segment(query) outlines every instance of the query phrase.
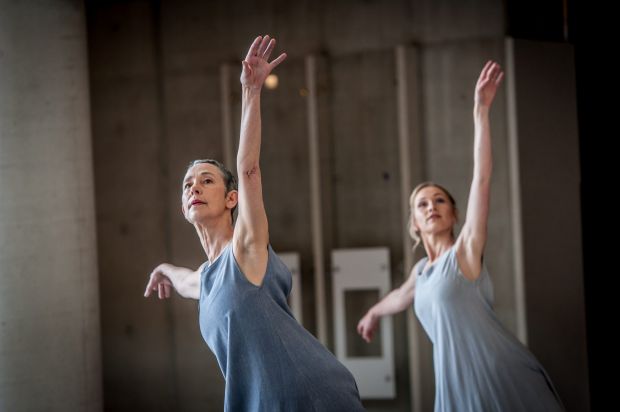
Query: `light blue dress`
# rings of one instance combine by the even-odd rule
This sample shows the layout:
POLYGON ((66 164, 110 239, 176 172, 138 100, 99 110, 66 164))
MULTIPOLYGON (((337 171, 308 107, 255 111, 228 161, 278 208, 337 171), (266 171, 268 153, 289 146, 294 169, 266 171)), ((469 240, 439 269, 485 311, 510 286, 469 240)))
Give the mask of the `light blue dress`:
POLYGON ((351 373, 317 340, 294 319, 287 303, 287 297, 292 287, 292 278, 289 270, 269 246, 267 270, 260 288, 249 282, 238 266, 230 243, 210 266, 205 266, 201 275, 201 292, 199 304, 199 322, 203 338, 214 353, 226 381, 224 411, 245 412, 264 411, 268 412, 323 411, 363 411, 356 383, 351 373))
POLYGON ((480 276, 474 282, 466 279, 458 267, 456 249, 454 245, 425 270, 427 258, 422 259, 416 267, 417 274, 414 303, 415 312, 433 344, 433 349, 436 389, 435 412, 457 411, 461 412, 500 411, 504 412, 517 411, 527 412, 564 410, 558 395, 544 369, 532 354, 499 322, 493 309, 493 288, 487 269, 484 264, 480 276))

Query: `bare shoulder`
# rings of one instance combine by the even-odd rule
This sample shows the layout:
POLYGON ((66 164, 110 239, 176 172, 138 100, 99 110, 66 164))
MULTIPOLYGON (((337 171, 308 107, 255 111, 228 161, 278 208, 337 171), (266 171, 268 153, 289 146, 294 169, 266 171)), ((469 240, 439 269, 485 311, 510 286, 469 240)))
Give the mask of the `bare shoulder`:
POLYGON ((417 275, 421 266, 421 261, 422 263, 423 259, 420 259, 419 261, 415 263, 409 274, 408 278, 405 280, 404 285, 413 288, 415 285, 417 277, 417 275))

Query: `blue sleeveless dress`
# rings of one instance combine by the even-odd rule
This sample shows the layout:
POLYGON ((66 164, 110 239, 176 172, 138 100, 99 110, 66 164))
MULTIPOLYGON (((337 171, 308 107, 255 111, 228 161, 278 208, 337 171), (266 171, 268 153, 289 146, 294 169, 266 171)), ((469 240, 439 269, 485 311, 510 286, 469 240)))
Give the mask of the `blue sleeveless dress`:
POLYGON ((292 278, 289 270, 269 246, 267 269, 261 287, 251 284, 241 271, 234 257, 231 242, 211 265, 204 268, 201 274, 201 291, 199 303, 199 317, 200 329, 204 339, 215 355, 226 382, 224 407, 225 411, 243 412, 264 411, 272 412, 319 411, 363 411, 356 383, 351 373, 317 340, 296 321, 289 308, 287 298, 292 286, 292 278))
POLYGON ((452 246, 427 269, 423 270, 428 258, 423 258, 417 266, 414 306, 415 312, 433 344, 434 367, 436 387, 435 412, 457 411, 462 412, 499 411, 503 412, 518 411, 528 412, 545 411, 564 411, 562 404, 546 372, 536 359, 499 321, 493 309, 493 288, 487 269, 484 265, 478 279, 471 281, 465 278, 457 264, 456 247, 452 246))

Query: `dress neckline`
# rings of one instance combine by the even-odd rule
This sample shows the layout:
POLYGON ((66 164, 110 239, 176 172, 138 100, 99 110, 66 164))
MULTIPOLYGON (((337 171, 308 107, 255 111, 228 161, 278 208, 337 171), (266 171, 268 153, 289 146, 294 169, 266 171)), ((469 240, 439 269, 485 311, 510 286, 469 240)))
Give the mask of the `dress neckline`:
POLYGON ((425 268, 427 261, 428 263, 428 256, 424 256, 424 264, 420 270, 419 275, 420 276, 424 275, 432 271, 433 268, 437 265, 440 260, 447 256, 449 252, 453 249, 456 243, 457 242, 455 242, 433 262, 430 266, 426 267, 425 268))
POLYGON ((207 260, 207 268, 211 267, 214 264, 222 257, 228 248, 232 243, 230 240, 222 250, 219 255, 215 258, 213 262, 207 260))

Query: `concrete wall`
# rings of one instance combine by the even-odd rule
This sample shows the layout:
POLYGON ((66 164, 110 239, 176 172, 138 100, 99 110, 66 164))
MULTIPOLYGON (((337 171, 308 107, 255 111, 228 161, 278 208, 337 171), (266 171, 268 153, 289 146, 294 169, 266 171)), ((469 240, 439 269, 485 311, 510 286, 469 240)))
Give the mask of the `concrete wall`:
POLYGON ((102 409, 99 308, 95 224, 94 192, 91 145, 85 15, 83 5, 77 1, 48 0, 35 2, 0 1, 0 411, 97 411, 102 409))
MULTIPOLYGON (((93 93, 93 118, 95 165, 97 191, 102 304, 102 328, 104 359, 104 389, 107 410, 138 410, 142 409, 187 410, 183 403, 203 405, 210 399, 219 400, 223 389, 223 381, 212 355, 201 341, 196 321, 197 307, 195 302, 176 300, 164 303, 142 298, 147 275, 161 261, 175 261, 190 266, 197 266, 201 259, 199 246, 194 240, 191 226, 183 224, 179 206, 180 192, 178 188, 184 166, 190 159, 174 160, 198 153, 206 153, 208 141, 201 139, 205 129, 219 134, 217 67, 205 75, 172 76, 167 83, 162 82, 156 16, 147 2, 135 2, 106 9, 90 19, 91 89, 101 91, 93 93), (173 104, 164 106, 166 92, 173 98, 180 95, 173 104), (176 173, 169 178, 168 168, 174 163, 176 173), (177 124, 190 126, 179 130, 173 129, 177 124), (168 144, 169 139, 179 143, 168 144)), ((214 157, 221 155, 211 147, 214 157)))
POLYGON ((588 393, 583 276, 582 241, 580 215, 580 172, 577 127, 577 110, 573 47, 565 44, 512 40, 508 51, 513 55, 515 84, 513 94, 516 101, 516 133, 518 137, 518 153, 520 168, 520 203, 523 225, 523 255, 527 309, 528 341, 561 390, 567 407, 575 411, 588 410, 588 393))
MULTIPOLYGON (((191 226, 183 221, 179 208, 179 182, 188 162, 195 158, 223 158, 220 65, 229 64, 234 137, 238 137, 239 104, 238 65, 254 35, 269 33, 277 38, 280 50, 286 50, 290 57, 278 69, 280 88, 264 92, 262 165, 265 201, 270 223, 271 242, 276 250, 300 252, 304 294, 304 326, 315 330, 308 163, 305 88, 303 57, 309 53, 319 55, 318 76, 319 125, 325 251, 340 247, 385 246, 390 247, 394 287, 399 285, 410 268, 404 268, 398 158, 394 47, 406 43, 419 59, 407 70, 421 87, 407 91, 418 121, 413 127, 411 157, 420 161, 412 167, 412 181, 436 180, 452 190, 464 218, 472 167, 473 122, 471 113, 474 85, 483 63, 490 58, 505 63, 503 4, 492 1, 392 1, 264 2, 255 5, 236 2, 116 2, 111 4, 93 3, 89 11, 90 56, 102 298, 105 408, 116 411, 155 408, 166 410, 221 410, 224 381, 212 355, 203 343, 198 330, 196 302, 174 298, 171 302, 145 301, 140 297, 149 271, 162 260, 195 268, 205 259, 191 226)), ((498 315, 511 331, 517 332, 514 241, 511 213, 509 153, 505 91, 501 90, 491 114, 494 166, 487 260, 494 282, 498 315)), ((405 319, 403 313, 394 319, 398 398, 391 401, 366 401, 369 410, 389 411, 412 410, 405 319)), ((423 410, 432 410, 434 391, 431 345, 425 337, 420 340, 423 410)), ((532 336, 531 349, 538 356, 563 360, 563 353, 551 353, 532 336)), ((577 379, 557 387, 567 397, 577 379)), ((559 294, 554 298, 561 302, 568 296, 559 294)), ((557 372, 550 368, 553 380, 557 372)))

